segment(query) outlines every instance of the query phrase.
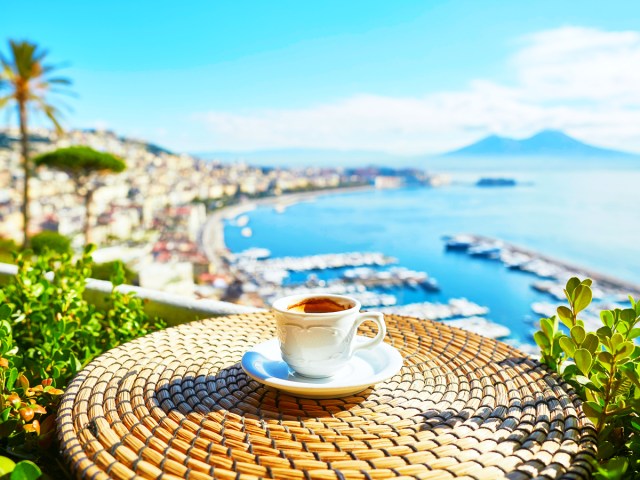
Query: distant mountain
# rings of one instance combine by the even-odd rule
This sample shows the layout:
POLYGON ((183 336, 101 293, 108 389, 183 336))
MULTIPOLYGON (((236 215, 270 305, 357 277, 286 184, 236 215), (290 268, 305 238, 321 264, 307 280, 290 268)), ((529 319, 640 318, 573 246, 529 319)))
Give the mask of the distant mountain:
POLYGON ((496 135, 491 135, 477 142, 444 155, 448 156, 540 156, 605 157, 630 157, 635 155, 629 153, 597 147, 584 143, 557 130, 544 130, 528 138, 520 140, 496 135))

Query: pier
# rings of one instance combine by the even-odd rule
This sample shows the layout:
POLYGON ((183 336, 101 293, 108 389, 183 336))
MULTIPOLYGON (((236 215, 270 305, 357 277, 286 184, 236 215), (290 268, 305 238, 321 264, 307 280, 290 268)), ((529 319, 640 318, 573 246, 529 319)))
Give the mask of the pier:
POLYGON ((483 316, 490 312, 488 308, 472 302, 465 298, 451 298, 447 304, 430 302, 423 302, 382 309, 383 312, 388 313, 427 319, 434 320, 441 320, 458 318, 483 316))
POLYGON ((393 267, 387 270, 382 271, 367 267, 360 267, 344 271, 340 279, 344 282, 360 284, 368 288, 385 288, 383 289, 408 287, 413 289, 420 288, 429 291, 438 291, 439 287, 436 280, 432 278, 425 272, 415 271, 402 267, 393 267))
POLYGON ((314 255, 302 257, 284 257, 265 260, 260 262, 260 269, 265 269, 286 270, 295 272, 311 270, 338 269, 336 268, 352 267, 371 266, 369 265, 382 266, 397 263, 397 259, 378 252, 351 252, 345 253, 314 255))
MULTIPOLYGON (((487 236, 471 234, 461 234, 446 238, 446 247, 451 250, 465 251, 471 255, 476 251, 476 256, 502 261, 507 267, 532 273, 543 279, 554 279, 562 283, 572 276, 576 276, 580 278, 591 278, 597 287, 603 295, 632 295, 636 297, 640 296, 640 285, 602 273, 598 271, 547 255, 525 247, 487 236), (477 252, 487 252, 487 255, 478 255, 477 252)), ((557 288, 549 287, 549 292, 556 297, 558 292, 557 288)))

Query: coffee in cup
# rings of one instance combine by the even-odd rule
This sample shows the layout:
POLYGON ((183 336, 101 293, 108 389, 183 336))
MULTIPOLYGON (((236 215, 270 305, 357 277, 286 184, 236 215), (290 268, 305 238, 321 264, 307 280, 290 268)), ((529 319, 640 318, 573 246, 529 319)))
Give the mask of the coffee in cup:
POLYGON ((278 336, 283 360, 298 374, 314 378, 321 378, 333 375, 346 365, 356 351, 373 349, 383 341, 386 331, 383 314, 378 312, 368 312, 360 313, 360 304, 356 299, 340 295, 318 294, 305 294, 280 298, 274 302, 273 309, 276 319, 278 336), (355 343, 356 333, 359 325, 368 320, 375 322, 379 329, 375 337, 363 343, 355 343))
POLYGON ((350 303, 340 303, 333 299, 326 297, 310 297, 302 300, 301 301, 287 307, 287 310, 291 312, 308 313, 331 313, 346 310, 354 306, 350 303))

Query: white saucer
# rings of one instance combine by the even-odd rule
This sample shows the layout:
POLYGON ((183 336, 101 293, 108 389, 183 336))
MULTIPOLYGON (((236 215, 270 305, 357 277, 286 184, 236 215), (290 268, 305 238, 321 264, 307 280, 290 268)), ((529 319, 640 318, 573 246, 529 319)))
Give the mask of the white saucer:
MULTIPOLYGON (((403 365, 403 360, 399 352, 389 344, 383 343, 370 350, 361 350, 356 352, 344 368, 331 377, 317 379, 302 376, 293 372, 282 359, 278 339, 274 338, 253 347, 243 355, 241 364, 245 372, 256 381, 296 396, 310 398, 333 398, 346 396, 361 392, 370 386, 388 379, 397 373, 403 365)), ((369 338, 359 336, 354 340, 358 343, 370 340, 369 338)))

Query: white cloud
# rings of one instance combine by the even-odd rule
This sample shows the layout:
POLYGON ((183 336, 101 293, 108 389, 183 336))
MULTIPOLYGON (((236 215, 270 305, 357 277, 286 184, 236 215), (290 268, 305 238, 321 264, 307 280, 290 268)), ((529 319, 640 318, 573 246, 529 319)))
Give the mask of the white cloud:
POLYGON ((246 150, 295 147, 375 150, 404 154, 445 151, 462 145, 489 133, 524 136, 545 128, 562 129, 577 137, 600 145, 640 151, 640 31, 613 32, 577 27, 564 27, 533 34, 522 39, 521 48, 507 61, 514 70, 516 81, 515 85, 500 85, 488 79, 474 79, 466 90, 429 93, 420 98, 403 98, 372 95, 359 95, 329 104, 286 110, 264 110, 241 114, 213 111, 196 114, 193 118, 206 126, 219 150, 246 150))
POLYGON ((577 100, 598 101, 640 106, 640 32, 635 31, 619 32, 606 32, 594 29, 574 27, 566 27, 559 29, 538 33, 525 38, 527 45, 515 55, 512 62, 518 73, 522 89, 530 98, 538 100, 577 100))

